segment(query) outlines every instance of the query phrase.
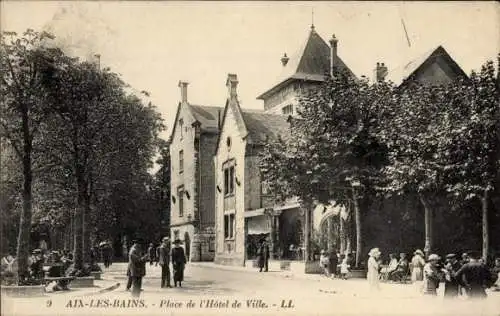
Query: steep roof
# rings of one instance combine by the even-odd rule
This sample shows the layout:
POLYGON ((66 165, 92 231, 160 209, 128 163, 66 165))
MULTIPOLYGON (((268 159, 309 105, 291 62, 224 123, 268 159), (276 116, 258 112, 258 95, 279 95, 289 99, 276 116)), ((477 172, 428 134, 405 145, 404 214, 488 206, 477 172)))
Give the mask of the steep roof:
POLYGON ((462 77, 467 78, 467 76, 461 68, 441 45, 424 53, 405 64, 390 70, 386 79, 392 81, 395 85, 400 85, 410 78, 416 75, 423 70, 429 65, 437 61, 438 58, 442 58, 448 65, 453 73, 449 74, 457 77, 462 77))
POLYGON ((218 132, 219 128, 220 121, 222 120, 222 113, 225 109, 223 107, 195 105, 189 104, 189 106, 195 120, 200 123, 202 131, 209 132, 218 132))
MULTIPOLYGON (((312 27, 308 37, 304 45, 293 55, 289 59, 288 63, 283 68, 282 72, 279 76, 277 82, 267 91, 256 98, 263 99, 289 82, 295 80, 323 81, 326 74, 330 73, 330 47, 312 27)), ((346 71, 355 76, 352 72, 346 65, 338 55, 335 55, 333 63, 337 71, 346 71)))
POLYGON ((196 122, 200 123, 201 132, 218 133, 219 131, 219 110, 222 114, 224 108, 220 107, 211 106, 191 105, 193 104, 179 102, 176 113, 174 124, 170 135, 168 140, 169 144, 171 142, 177 126, 179 118, 181 108, 183 105, 187 105, 189 111, 193 117, 196 122))
POLYGON ((269 114, 262 112, 251 111, 243 110, 242 113, 243 119, 248 132, 249 143, 258 144, 265 142, 268 138, 276 140, 280 137, 286 137, 290 132, 289 124, 287 120, 287 116, 273 114, 269 114))

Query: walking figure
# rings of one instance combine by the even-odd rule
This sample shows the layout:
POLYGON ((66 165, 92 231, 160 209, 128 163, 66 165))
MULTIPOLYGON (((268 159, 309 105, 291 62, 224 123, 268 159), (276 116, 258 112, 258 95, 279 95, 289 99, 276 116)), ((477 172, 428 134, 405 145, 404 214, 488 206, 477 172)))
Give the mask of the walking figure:
POLYGON ((171 257, 173 269, 174 286, 177 287, 177 283, 181 288, 184 275, 184 269, 186 262, 186 258, 184 250, 181 246, 181 242, 180 239, 175 239, 174 246, 171 251, 171 257))
POLYGON ((142 279, 145 275, 145 264, 148 259, 148 255, 143 255, 141 248, 140 242, 137 240, 135 240, 133 245, 130 250, 129 255, 129 260, 128 267, 130 275, 132 279, 132 295, 135 297, 139 297, 140 295, 142 283, 142 279))
POLYGON ((445 273, 445 283, 444 298, 454 298, 458 297, 459 293, 459 283, 455 276, 456 273, 461 267, 460 263, 457 258, 456 254, 448 254, 446 257, 446 263, 444 271, 445 273))

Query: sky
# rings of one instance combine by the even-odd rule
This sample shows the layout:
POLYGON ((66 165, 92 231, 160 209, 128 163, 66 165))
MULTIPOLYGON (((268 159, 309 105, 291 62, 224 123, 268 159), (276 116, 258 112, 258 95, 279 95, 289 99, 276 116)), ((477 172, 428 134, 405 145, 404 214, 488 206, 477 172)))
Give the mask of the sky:
POLYGON ((28 28, 51 31, 69 54, 85 58, 97 53, 101 55, 101 65, 121 74, 123 79, 137 91, 145 90, 151 93, 150 100, 157 106, 168 128, 161 136, 166 139, 170 134, 180 96, 178 80, 189 82, 188 99, 192 104, 224 106, 227 95, 225 84, 228 72, 237 74, 239 82, 238 93, 242 108, 263 109, 263 102, 255 98, 270 87, 281 73, 280 59, 285 51, 290 57, 305 43, 312 23, 326 42, 334 33, 338 41, 338 54, 355 74, 372 77, 376 62, 384 62, 390 71, 402 66, 425 52, 442 45, 467 74, 489 59, 495 60, 500 50, 500 6, 494 2, 256 2, 225 2, 99 1, 85 2, 1 1, 1 27, 3 31, 23 31, 28 28), (409 48, 402 24, 403 18, 411 45, 409 48))

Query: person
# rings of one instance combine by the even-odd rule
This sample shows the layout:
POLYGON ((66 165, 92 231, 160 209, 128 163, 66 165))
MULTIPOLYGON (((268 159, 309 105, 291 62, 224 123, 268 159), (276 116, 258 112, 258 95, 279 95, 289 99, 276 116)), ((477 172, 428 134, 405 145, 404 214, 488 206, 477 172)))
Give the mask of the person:
POLYGON ((465 289, 468 297, 472 299, 483 299, 487 297, 485 289, 493 285, 493 278, 490 272, 484 264, 479 261, 481 256, 479 252, 469 252, 469 262, 462 266, 455 274, 455 278, 465 289))
POLYGON ((495 258, 495 264, 493 268, 492 269, 493 278, 495 279, 495 282, 492 288, 493 291, 500 291, 500 257, 496 257, 498 258, 495 258))
POLYGON ((389 263, 387 267, 385 269, 383 268, 380 270, 384 273, 383 274, 385 273, 384 279, 388 280, 392 280, 392 275, 396 270, 398 266, 398 261, 396 257, 396 254, 392 253, 390 253, 389 256, 389 263))
POLYGON ((422 250, 418 249, 415 252, 410 264, 411 270, 411 281, 415 283, 416 282, 424 281, 423 280, 423 268, 425 265, 424 254, 422 250))
POLYGON ((161 245, 157 249, 157 260, 160 265, 162 270, 161 277, 161 288, 167 287, 171 289, 170 278, 170 271, 169 267, 170 261, 170 245, 169 241, 170 241, 168 237, 163 237, 161 245))
POLYGON ((173 269, 174 286, 177 287, 177 283, 182 288, 182 284, 185 264, 186 264, 186 258, 184 250, 181 246, 181 242, 180 239, 175 239, 174 246, 171 251, 171 257, 173 269))
POLYGON ((437 288, 439 287, 440 277, 439 271, 437 265, 440 259, 440 257, 436 254, 430 254, 427 262, 424 266, 423 270, 424 282, 424 286, 423 290, 425 295, 429 295, 436 296, 437 294, 437 288))
POLYGON ((260 246, 258 250, 258 258, 259 272, 262 272, 262 269, 264 269, 264 272, 268 272, 269 249, 269 247, 265 239, 263 239, 260 246))
POLYGON ((350 265, 349 262, 349 254, 348 254, 344 256, 340 265, 340 275, 343 280, 347 280, 349 272, 350 265))
POLYGON ((328 255, 327 255, 325 250, 321 250, 320 255, 320 259, 319 263, 321 268, 323 269, 324 273, 325 276, 328 277, 330 276, 329 269, 330 271, 329 263, 330 265, 330 260, 328 255))
POLYGON ((142 279, 145 275, 145 264, 148 259, 148 255, 143 255, 143 252, 141 248, 140 240, 134 240, 133 245, 129 252, 129 259, 128 268, 130 275, 132 279, 132 295, 135 297, 139 297, 140 295, 142 283, 142 279))
POLYGON ((150 243, 148 249, 148 253, 150 262, 150 266, 154 264, 153 263, 155 260, 155 249, 153 243, 150 243))
POLYGON ((30 275, 32 278, 39 279, 43 278, 43 266, 44 260, 42 256, 42 252, 41 249, 37 249, 33 250, 32 255, 29 259, 29 263, 30 275))
POLYGON ((102 244, 101 248, 101 252, 102 258, 105 268, 107 268, 110 266, 111 248, 110 244, 106 241, 102 244))
POLYGON ((409 264, 405 253, 400 253, 400 259, 398 263, 397 264, 396 269, 392 274, 392 279, 396 281, 402 282, 404 281, 408 274, 409 268, 409 264))
POLYGON ((461 267, 460 263, 457 258, 456 254, 448 254, 446 257, 446 264, 444 268, 445 278, 445 282, 444 297, 450 299, 458 297, 459 291, 459 282, 455 279, 455 274, 461 267))
POLYGON ((332 275, 332 277, 335 277, 338 263, 338 259, 337 254, 335 250, 333 250, 330 252, 329 261, 330 275, 332 275))
POLYGON ((380 267, 379 263, 379 259, 381 255, 379 248, 372 248, 369 253, 369 257, 367 265, 368 270, 367 275, 367 279, 369 284, 370 290, 375 291, 373 290, 378 290, 380 289, 379 280, 379 271, 380 267))

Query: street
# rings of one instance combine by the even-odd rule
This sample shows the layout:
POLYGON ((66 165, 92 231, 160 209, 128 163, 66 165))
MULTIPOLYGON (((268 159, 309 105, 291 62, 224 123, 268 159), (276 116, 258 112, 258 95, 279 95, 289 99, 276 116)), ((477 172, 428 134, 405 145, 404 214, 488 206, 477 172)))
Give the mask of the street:
POLYGON ((500 315, 500 294, 492 292, 486 301, 476 302, 457 300, 450 304, 443 301, 442 297, 432 298, 422 297, 411 284, 381 284, 381 291, 376 296, 368 293, 366 281, 362 279, 340 280, 330 280, 320 277, 309 279, 283 276, 280 272, 261 273, 249 271, 233 271, 216 268, 187 265, 182 288, 159 289, 161 267, 147 266, 147 274, 143 281, 143 291, 139 300, 134 300, 129 292, 125 291, 126 278, 125 273, 125 263, 114 263, 102 276, 107 279, 113 279, 120 283, 120 288, 110 292, 85 296, 57 293, 41 298, 2 298, 2 315, 11 315, 14 308, 17 315, 86 315, 92 313, 103 315, 135 315, 139 313, 150 315, 211 315, 215 314, 274 315, 278 314, 295 315, 480 315, 500 315))

